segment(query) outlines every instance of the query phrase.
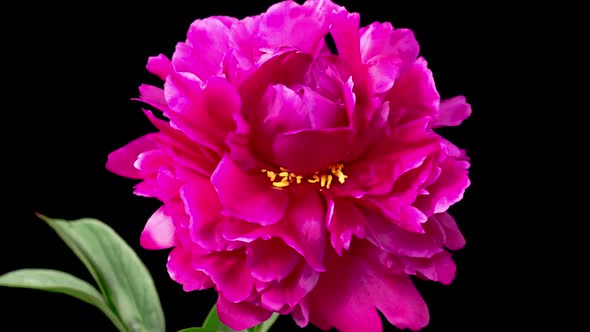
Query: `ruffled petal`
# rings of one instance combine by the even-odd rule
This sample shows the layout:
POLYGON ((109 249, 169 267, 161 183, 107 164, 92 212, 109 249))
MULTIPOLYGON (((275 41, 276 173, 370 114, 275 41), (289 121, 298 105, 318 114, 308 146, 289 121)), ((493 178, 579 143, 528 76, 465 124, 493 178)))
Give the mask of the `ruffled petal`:
POLYGON ((261 305, 264 307, 274 311, 280 311, 294 307, 314 288, 319 278, 320 273, 304 263, 301 263, 291 275, 274 287, 271 287, 264 291, 261 296, 261 305))
POLYGON ((221 161, 211 177, 211 182, 217 191, 226 215, 235 217, 246 221, 263 225, 269 225, 277 222, 285 215, 289 202, 288 192, 274 189, 266 176, 258 171, 245 172, 238 167, 234 162, 226 156, 221 161))
POLYGON ((361 209, 355 205, 350 199, 335 199, 333 204, 334 206, 334 211, 332 217, 328 221, 328 231, 329 229, 331 243, 337 254, 342 255, 342 250, 348 250, 353 236, 360 238, 364 238, 365 234, 365 229, 367 221, 361 209))
POLYGON ((328 26, 327 15, 333 7, 329 5, 329 1, 309 1, 304 5, 300 5, 292 1, 283 1, 271 6, 263 15, 260 25, 258 38, 260 39, 260 48, 268 50, 269 53, 273 53, 284 47, 292 47, 302 51, 315 57, 319 52, 324 44, 324 37, 328 31, 328 26))
POLYGON ((210 277, 215 284, 217 291, 226 299, 231 302, 237 303, 245 300, 253 293, 255 281, 245 264, 246 256, 244 249, 230 251, 214 252, 198 256, 192 258, 192 266, 195 270, 203 272, 210 277))
POLYGON ((267 282, 276 281, 280 281, 290 274, 301 259, 301 256, 291 248, 286 245, 283 241, 277 238, 272 238, 268 240, 257 240, 251 243, 247 247, 247 257, 246 264, 250 271, 253 277, 260 281, 267 282))
POLYGON ((182 131, 193 140, 216 151, 221 155, 226 149, 225 140, 229 132, 235 131, 236 126, 232 114, 240 111, 241 103, 240 98, 235 88, 223 78, 210 77, 203 85, 196 77, 186 73, 176 73, 168 76, 165 85, 165 99, 171 111, 165 114, 170 118, 172 126, 182 131))
POLYGON ((213 286, 212 280, 205 274, 192 268, 191 262, 192 258, 192 249, 180 247, 176 247, 171 252, 169 256, 167 266, 170 277, 175 281, 181 284, 185 292, 190 292, 190 291, 206 289, 213 286))
POLYGON ((442 246, 446 239, 444 231, 436 221, 430 220, 423 225, 424 233, 419 233, 406 230, 393 224, 389 221, 375 213, 365 212, 365 216, 367 220, 367 239, 375 245, 388 252, 398 255, 412 257, 431 257, 437 253, 443 251, 442 246))
POLYGON ((190 179, 180 190, 180 194, 185 206, 186 212, 190 219, 190 224, 189 228, 191 237, 193 241, 205 249, 217 251, 224 250, 233 250, 241 245, 238 243, 232 243, 226 240, 222 234, 224 225, 227 221, 228 217, 222 215, 223 208, 219 200, 217 193, 208 178, 194 174, 190 179))
POLYGON ((416 275, 433 281, 437 281, 445 285, 450 285, 455 276, 456 270, 456 266, 448 252, 443 251, 430 258, 413 258, 401 257, 401 263, 404 268, 404 272, 410 275, 416 275))
POLYGON ((376 22, 360 30, 360 40, 361 58, 363 63, 368 64, 368 72, 373 85, 373 91, 376 93, 381 93, 391 89, 396 79, 411 65, 418 55, 419 51, 419 47, 412 31, 407 29, 394 29, 390 22, 380 23, 376 22))
POLYGON ((239 331, 245 330, 260 324, 270 318, 272 312, 261 307, 250 304, 246 302, 234 303, 226 299, 220 294, 216 305, 220 321, 234 330, 239 331))
POLYGON ((422 298, 407 275, 390 270, 377 259, 380 255, 378 249, 363 241, 357 241, 352 243, 350 251, 340 257, 333 255, 328 258, 326 272, 321 274, 319 282, 308 297, 310 308, 310 322, 322 329, 327 330, 333 327, 342 332, 355 332, 359 331, 374 332, 382 332, 382 323, 376 309, 380 310, 389 322, 401 329, 408 328, 412 330, 418 330, 427 325, 429 318, 428 310, 422 298))
POLYGON ((445 213, 436 214, 432 216, 432 219, 438 223, 443 229, 445 233, 445 247, 451 250, 458 250, 464 247, 466 242, 465 238, 460 231, 453 217, 449 214, 445 212, 445 213))
POLYGON ((396 81, 387 98, 391 106, 390 121, 391 125, 397 127, 402 123, 419 119, 425 119, 437 118, 440 100, 440 96, 435 86, 434 79, 432 73, 427 66, 427 62, 422 58, 418 58, 400 78, 396 81))
POLYGON ((470 184, 470 180, 468 176, 468 163, 449 157, 440 165, 441 169, 440 175, 435 182, 427 187, 428 195, 422 195, 417 198, 415 205, 428 214, 441 213, 447 211, 450 206, 462 199, 466 189, 470 184))
POLYGON ((217 17, 208 17, 208 18, 196 20, 192 23, 187 34, 187 38, 186 43, 178 43, 172 59, 176 71, 181 72, 188 72, 192 73, 204 81, 211 76, 216 76, 221 74, 223 59, 229 45, 229 27, 217 17))

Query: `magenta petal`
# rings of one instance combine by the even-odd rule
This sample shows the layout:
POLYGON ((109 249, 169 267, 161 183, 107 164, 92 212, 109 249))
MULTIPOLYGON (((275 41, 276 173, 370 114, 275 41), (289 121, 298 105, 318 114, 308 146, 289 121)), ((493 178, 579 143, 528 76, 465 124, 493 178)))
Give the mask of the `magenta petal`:
POLYGON ((221 71, 221 67, 222 61, 228 47, 229 37, 229 30, 227 26, 215 16, 203 19, 195 20, 191 25, 187 35, 187 39, 186 43, 178 43, 172 59, 175 69, 179 72, 191 72, 204 81, 209 77, 218 75, 221 71))
POLYGON ((217 193, 208 178, 197 175, 193 175, 188 183, 181 188, 180 194, 185 206, 186 212, 190 219, 190 225, 189 227, 191 239, 205 249, 218 251, 221 250, 230 250, 235 248, 241 244, 237 243, 229 243, 222 235, 224 224, 229 217, 221 215, 222 209, 217 193))
POLYGON ((251 295, 254 289, 254 285, 255 281, 245 265, 245 253, 243 249, 230 251, 214 252, 193 258, 192 265, 195 270, 203 272, 211 278, 215 284, 218 292, 231 302, 238 302, 243 301, 251 295))
POLYGON ((348 128, 334 128, 332 129, 308 130, 303 130, 296 132, 281 134, 277 136, 273 144, 273 150, 276 163, 298 174, 309 174, 327 167, 330 163, 335 163, 343 159, 347 152, 353 137, 353 130, 348 128))
POLYGON ((260 25, 259 31, 260 47, 276 51, 283 47, 293 47, 302 51, 315 57, 323 45, 324 41, 324 37, 328 31, 327 12, 330 8, 326 6, 320 6, 317 8, 311 8, 306 2, 306 5, 300 5, 295 2, 289 1, 284 1, 271 6, 263 16, 260 25))
POLYGON ((444 230, 446 238, 444 246, 451 250, 458 250, 464 247, 466 242, 464 237, 460 231, 453 217, 449 214, 445 212, 445 213, 436 214, 432 216, 432 219, 440 224, 444 230))
POLYGON ((284 308, 291 308, 298 304, 315 286, 319 278, 320 273, 311 268, 309 265, 303 263, 298 266, 297 270, 292 273, 289 277, 274 287, 272 287, 263 292, 261 296, 261 305, 273 311, 280 311, 284 308))
POLYGON ((367 239, 382 249, 394 254, 411 257, 430 257, 443 250, 442 245, 445 240, 445 235, 439 226, 435 221, 430 220, 423 225, 424 233, 418 233, 409 231, 401 228, 395 225, 376 214, 368 213, 366 215, 368 223, 368 232, 367 239))
POLYGON ((429 317, 426 305, 407 275, 396 273, 381 264, 377 259, 380 255, 378 249, 363 241, 357 241, 352 243, 350 251, 340 257, 333 255, 328 259, 327 272, 322 274, 318 283, 308 297, 310 308, 310 320, 314 325, 326 330, 334 326, 339 332, 382 332, 382 323, 376 309, 379 309, 390 322, 400 329, 409 328, 415 331, 427 325, 429 317))
POLYGON ((430 195, 422 196, 418 198, 417 202, 433 213, 441 213, 447 211, 450 206, 462 199, 465 191, 470 184, 467 168, 469 166, 465 162, 449 157, 441 164, 441 173, 435 182, 426 188, 430 195))
POLYGON ((348 250, 353 236, 360 238, 364 238, 365 235, 366 219, 360 208, 356 207, 349 199, 338 199, 334 201, 334 212, 332 217, 328 224, 328 229, 330 233, 331 241, 333 247, 338 255, 341 255, 343 250, 348 250))
POLYGON ((253 277, 260 281, 267 282, 276 281, 280 281, 286 277, 295 267, 297 263, 301 260, 301 256, 279 239, 274 238, 267 240, 257 240, 248 245, 247 249, 247 256, 246 265, 250 270, 253 277))
POLYGON ((171 217, 164 214, 163 212, 163 208, 160 208, 149 218, 143 231, 140 237, 140 245, 146 249, 164 249, 169 248, 175 245, 175 227, 171 217))
POLYGON ((290 314, 297 325, 302 328, 308 325, 309 321, 309 308, 306 297, 299 303, 294 307, 290 314))
POLYGON ((455 276, 456 270, 456 266, 448 252, 443 251, 430 258, 402 258, 403 265, 407 274, 418 275, 433 281, 437 281, 445 285, 450 285, 455 276))
POLYGON ((109 154, 106 166, 108 170, 118 175, 135 179, 141 179, 142 177, 140 170, 134 167, 134 164, 140 154, 157 148, 156 144, 152 139, 153 134, 148 134, 132 141, 123 147, 109 154))
POLYGON ((471 106, 466 102, 466 98, 463 96, 457 96, 452 98, 444 100, 440 104, 439 114, 437 119, 433 124, 434 128, 446 126, 457 126, 461 124, 463 120, 469 117, 471 113, 471 106))
POLYGON ((411 65, 418 55, 419 49, 418 43, 415 39, 412 31, 407 29, 394 29, 390 22, 380 23, 376 22, 361 30, 360 45, 362 62, 369 65, 369 76, 372 78, 373 88, 376 93, 381 93, 389 90, 402 72, 411 65))
POLYGON ((170 277, 175 281, 179 283, 183 286, 183 290, 187 292, 196 290, 200 290, 212 287, 213 283, 209 277, 202 272, 194 270, 191 265, 191 250, 181 247, 177 247, 172 250, 169 256, 167 266, 170 277))
POLYGON ((237 166, 232 160, 225 156, 221 161, 211 177, 211 182, 217 191, 224 209, 225 214, 254 223, 262 225, 269 225, 277 222, 283 217, 287 208, 289 199, 288 192, 274 189, 266 176, 260 172, 254 171, 246 173, 237 166))
POLYGON ((308 264, 318 271, 324 271, 322 260, 326 249, 326 208, 322 198, 317 191, 298 190, 293 193, 293 197, 290 198, 290 206, 282 220, 269 226, 263 227, 253 224, 234 222, 226 224, 224 236, 229 239, 238 241, 251 242, 256 239, 269 239, 273 237, 279 237, 288 245, 304 257, 308 264))
POLYGON ((173 70, 171 62, 165 55, 161 54, 154 57, 149 57, 148 62, 146 67, 149 72, 159 77, 163 80, 165 80, 168 74, 173 70))
POLYGON ((166 115, 170 118, 172 125, 178 129, 182 130, 185 134, 196 142, 206 146, 221 154, 226 150, 225 140, 229 132, 235 130, 235 124, 232 114, 239 111, 241 107, 240 98, 234 86, 222 78, 212 77, 207 80, 204 85, 195 76, 185 73, 176 73, 168 76, 165 85, 165 97, 170 110, 166 115))
POLYGON ((272 312, 258 306, 253 305, 246 302, 234 303, 225 299, 222 295, 220 295, 216 305, 220 321, 234 330, 238 331, 245 330, 260 324, 265 321, 271 316, 272 312))
POLYGON ((427 62, 422 58, 418 58, 401 77, 397 80, 388 97, 391 108, 392 118, 401 122, 405 122, 417 119, 429 119, 437 116, 440 102, 440 96, 436 88, 432 72, 428 69, 427 62))
POLYGON ((391 196, 386 198, 372 198, 362 201, 368 203, 369 203, 380 210, 387 219, 398 226, 411 232, 424 233, 422 226, 422 224, 426 222, 428 218, 421 210, 411 205, 411 202, 407 202, 396 196, 391 196))
POLYGON ((271 226, 268 234, 273 234, 281 238, 290 246, 302 255, 311 266, 318 271, 324 271, 323 260, 326 244, 326 208, 322 198, 317 191, 310 191, 302 190, 295 192, 288 211, 286 212, 284 220, 271 226))

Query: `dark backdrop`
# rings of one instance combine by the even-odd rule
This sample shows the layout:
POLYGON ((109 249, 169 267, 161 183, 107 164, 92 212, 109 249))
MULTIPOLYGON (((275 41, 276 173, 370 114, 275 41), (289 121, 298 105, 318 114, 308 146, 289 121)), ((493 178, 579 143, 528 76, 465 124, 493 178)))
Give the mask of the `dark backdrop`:
MULTIPOLYGON (((176 42, 184 39, 190 23, 195 19, 213 15, 247 16, 262 12, 275 1, 194 1, 189 5, 166 2, 125 7, 75 2, 66 8, 57 5, 22 7, 6 11, 15 20, 4 32, 3 82, 9 86, 4 93, 2 154, 4 206, 5 216, 2 230, 0 274, 19 268, 52 268, 66 271, 92 281, 83 266, 49 227, 32 215, 35 210, 54 218, 74 219, 85 217, 99 218, 109 224, 135 249, 154 277, 166 315, 168 331, 199 325, 216 298, 212 291, 184 293, 179 285, 169 279, 165 266, 168 251, 148 251, 141 248, 138 240, 145 221, 159 205, 156 200, 136 197, 131 193, 135 181, 112 175, 103 167, 109 152, 152 130, 141 111, 139 103, 129 100, 138 95, 137 87, 143 82, 157 82, 144 70, 147 57, 161 53, 171 56, 176 42)), ((499 145, 506 131, 499 126, 511 110, 502 89, 518 77, 504 75, 504 58, 511 45, 505 32, 517 30, 508 15, 492 5, 438 5, 430 7, 421 2, 389 3, 382 1, 338 1, 352 11, 360 12, 363 25, 376 20, 392 22, 394 26, 413 29, 421 46, 421 54, 428 60, 442 97, 464 94, 473 105, 473 115, 462 126, 443 131, 444 136, 467 150, 472 159, 471 185, 462 201, 451 209, 467 239, 467 246, 454 256, 458 266, 457 277, 451 286, 420 282, 416 283, 430 307, 431 323, 424 331, 475 331, 502 324, 511 317, 516 301, 505 296, 503 280, 506 262, 501 255, 508 240, 502 238, 502 224, 508 221, 499 217, 498 174, 507 166, 496 158, 502 149, 499 145)), ((0 288, 2 331, 115 331, 108 320, 95 308, 67 296, 30 290, 0 288)), ((296 326, 289 317, 281 317, 275 331, 297 331, 296 326)), ((305 331, 317 331, 312 326, 305 331)))

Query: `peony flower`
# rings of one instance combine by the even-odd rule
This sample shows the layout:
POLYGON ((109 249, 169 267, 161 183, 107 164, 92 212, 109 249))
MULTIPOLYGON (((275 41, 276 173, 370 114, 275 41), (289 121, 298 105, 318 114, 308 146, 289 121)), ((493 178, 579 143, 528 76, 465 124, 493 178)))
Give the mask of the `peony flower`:
POLYGON ((469 184, 468 173, 469 161, 463 151, 434 132, 437 127, 459 125, 472 111, 463 96, 441 101, 425 59, 419 57, 419 47, 411 31, 378 22, 360 28, 360 16, 327 0, 309 0, 302 5, 292 1, 278 2, 261 15, 240 19, 218 16, 195 20, 191 25, 185 42, 178 43, 170 60, 164 54, 149 58, 147 70, 164 80, 163 87, 141 85, 139 99, 151 108, 144 112, 157 130, 135 140, 108 156, 107 169, 122 176, 141 180, 135 188, 135 194, 159 199, 163 204, 147 222, 140 243, 146 249, 171 249, 167 265, 171 278, 181 284, 186 292, 213 287, 218 293, 217 308, 221 321, 238 331, 265 321, 274 312, 291 315, 299 326, 306 326, 309 322, 324 330, 334 327, 340 331, 382 331, 378 309, 388 321, 400 328, 421 329, 430 321, 427 307, 412 282, 413 277, 450 284, 456 271, 449 250, 459 250, 466 242, 447 209, 460 200, 469 184), (329 34, 337 49, 332 52, 325 41, 329 34))

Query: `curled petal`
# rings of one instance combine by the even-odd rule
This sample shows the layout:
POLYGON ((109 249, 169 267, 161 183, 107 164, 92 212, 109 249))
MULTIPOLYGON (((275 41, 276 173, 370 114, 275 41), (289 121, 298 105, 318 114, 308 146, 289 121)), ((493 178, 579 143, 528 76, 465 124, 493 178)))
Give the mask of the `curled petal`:
POLYGON ((144 229, 141 234, 140 240, 140 244, 143 248, 150 249, 166 249, 175 246, 175 227, 171 217, 164 214, 163 208, 159 208, 148 220, 144 229))
POLYGON ((460 231, 453 217, 449 214, 445 212, 445 213, 436 214, 432 216, 432 219, 436 221, 443 229, 445 233, 445 238, 446 240, 444 244, 448 249, 453 250, 458 250, 464 247, 466 242, 464 237, 460 231))
POLYGON ((183 290, 187 292, 195 290, 200 290, 212 287, 214 282, 205 274, 192 268, 191 261, 192 257, 190 248, 176 247, 171 252, 168 259, 167 267, 171 278, 183 286, 183 290))
POLYGON ((225 156, 221 161, 211 177, 211 182, 217 191, 226 215, 235 217, 246 221, 263 225, 269 225, 277 222, 284 216, 288 206, 289 199, 286 191, 277 190, 272 187, 266 177, 258 171, 245 172, 238 167, 232 160, 225 156))
POLYGON ((328 223, 328 229, 330 233, 330 239, 333 247, 338 255, 342 255, 342 250, 348 250, 353 236, 360 238, 364 238, 366 225, 367 221, 361 209, 355 205, 351 200, 345 199, 337 199, 333 202, 334 208, 334 212, 328 223))
POLYGON ((466 102, 466 98, 463 96, 458 96, 445 100, 440 103, 440 107, 438 117, 433 124, 434 128, 446 126, 457 126, 461 124, 463 120, 469 117, 471 113, 471 108, 470 104, 466 102))
POLYGON ((401 329, 408 328, 412 330, 418 330, 427 325, 429 318, 428 310, 425 303, 407 275, 398 273, 389 269, 375 259, 380 255, 374 246, 362 241, 352 242, 350 251, 341 257, 333 255, 328 259, 326 272, 322 274, 317 285, 308 297, 310 308, 310 321, 315 325, 323 329, 327 330, 333 327, 342 332, 354 332, 358 331, 377 332, 383 331, 381 321, 376 309, 380 310, 389 322, 401 329))
POLYGON ((235 130, 235 124, 232 114, 239 111, 241 107, 241 101, 236 89, 223 78, 211 77, 203 84, 194 76, 184 73, 176 73, 168 76, 165 86, 165 99, 171 111, 166 114, 170 119, 173 126, 181 130, 194 141, 210 148, 221 154, 226 150, 225 140, 229 132, 235 130))
POLYGON ((251 295, 254 289, 254 285, 255 281, 245 265, 245 251, 242 249, 239 250, 216 252, 209 253, 199 256, 192 257, 192 267, 196 270, 205 273, 215 283, 217 291, 227 300, 235 303, 243 301, 251 295))
POLYGON ((109 154, 106 166, 108 170, 118 175, 130 178, 141 179, 142 177, 140 170, 135 168, 134 164, 140 154, 157 148, 156 144, 152 139, 153 134, 148 134, 132 141, 123 147, 109 154))
POLYGON ((217 310, 220 321, 234 330, 239 331, 245 330, 260 324, 270 318, 272 312, 261 307, 244 302, 235 303, 226 299, 221 295, 220 295, 217 302, 217 310))
POLYGON ((163 80, 165 80, 168 74, 173 70, 171 62, 165 55, 161 54, 153 57, 149 57, 148 62, 146 67, 149 72, 157 76, 163 80))
POLYGON ((280 281, 290 274, 301 259, 301 256, 291 248, 285 245, 283 241, 277 238, 272 238, 268 240, 257 240, 249 244, 247 248, 247 257, 246 264, 254 277, 258 280, 266 282, 276 281, 280 281))

